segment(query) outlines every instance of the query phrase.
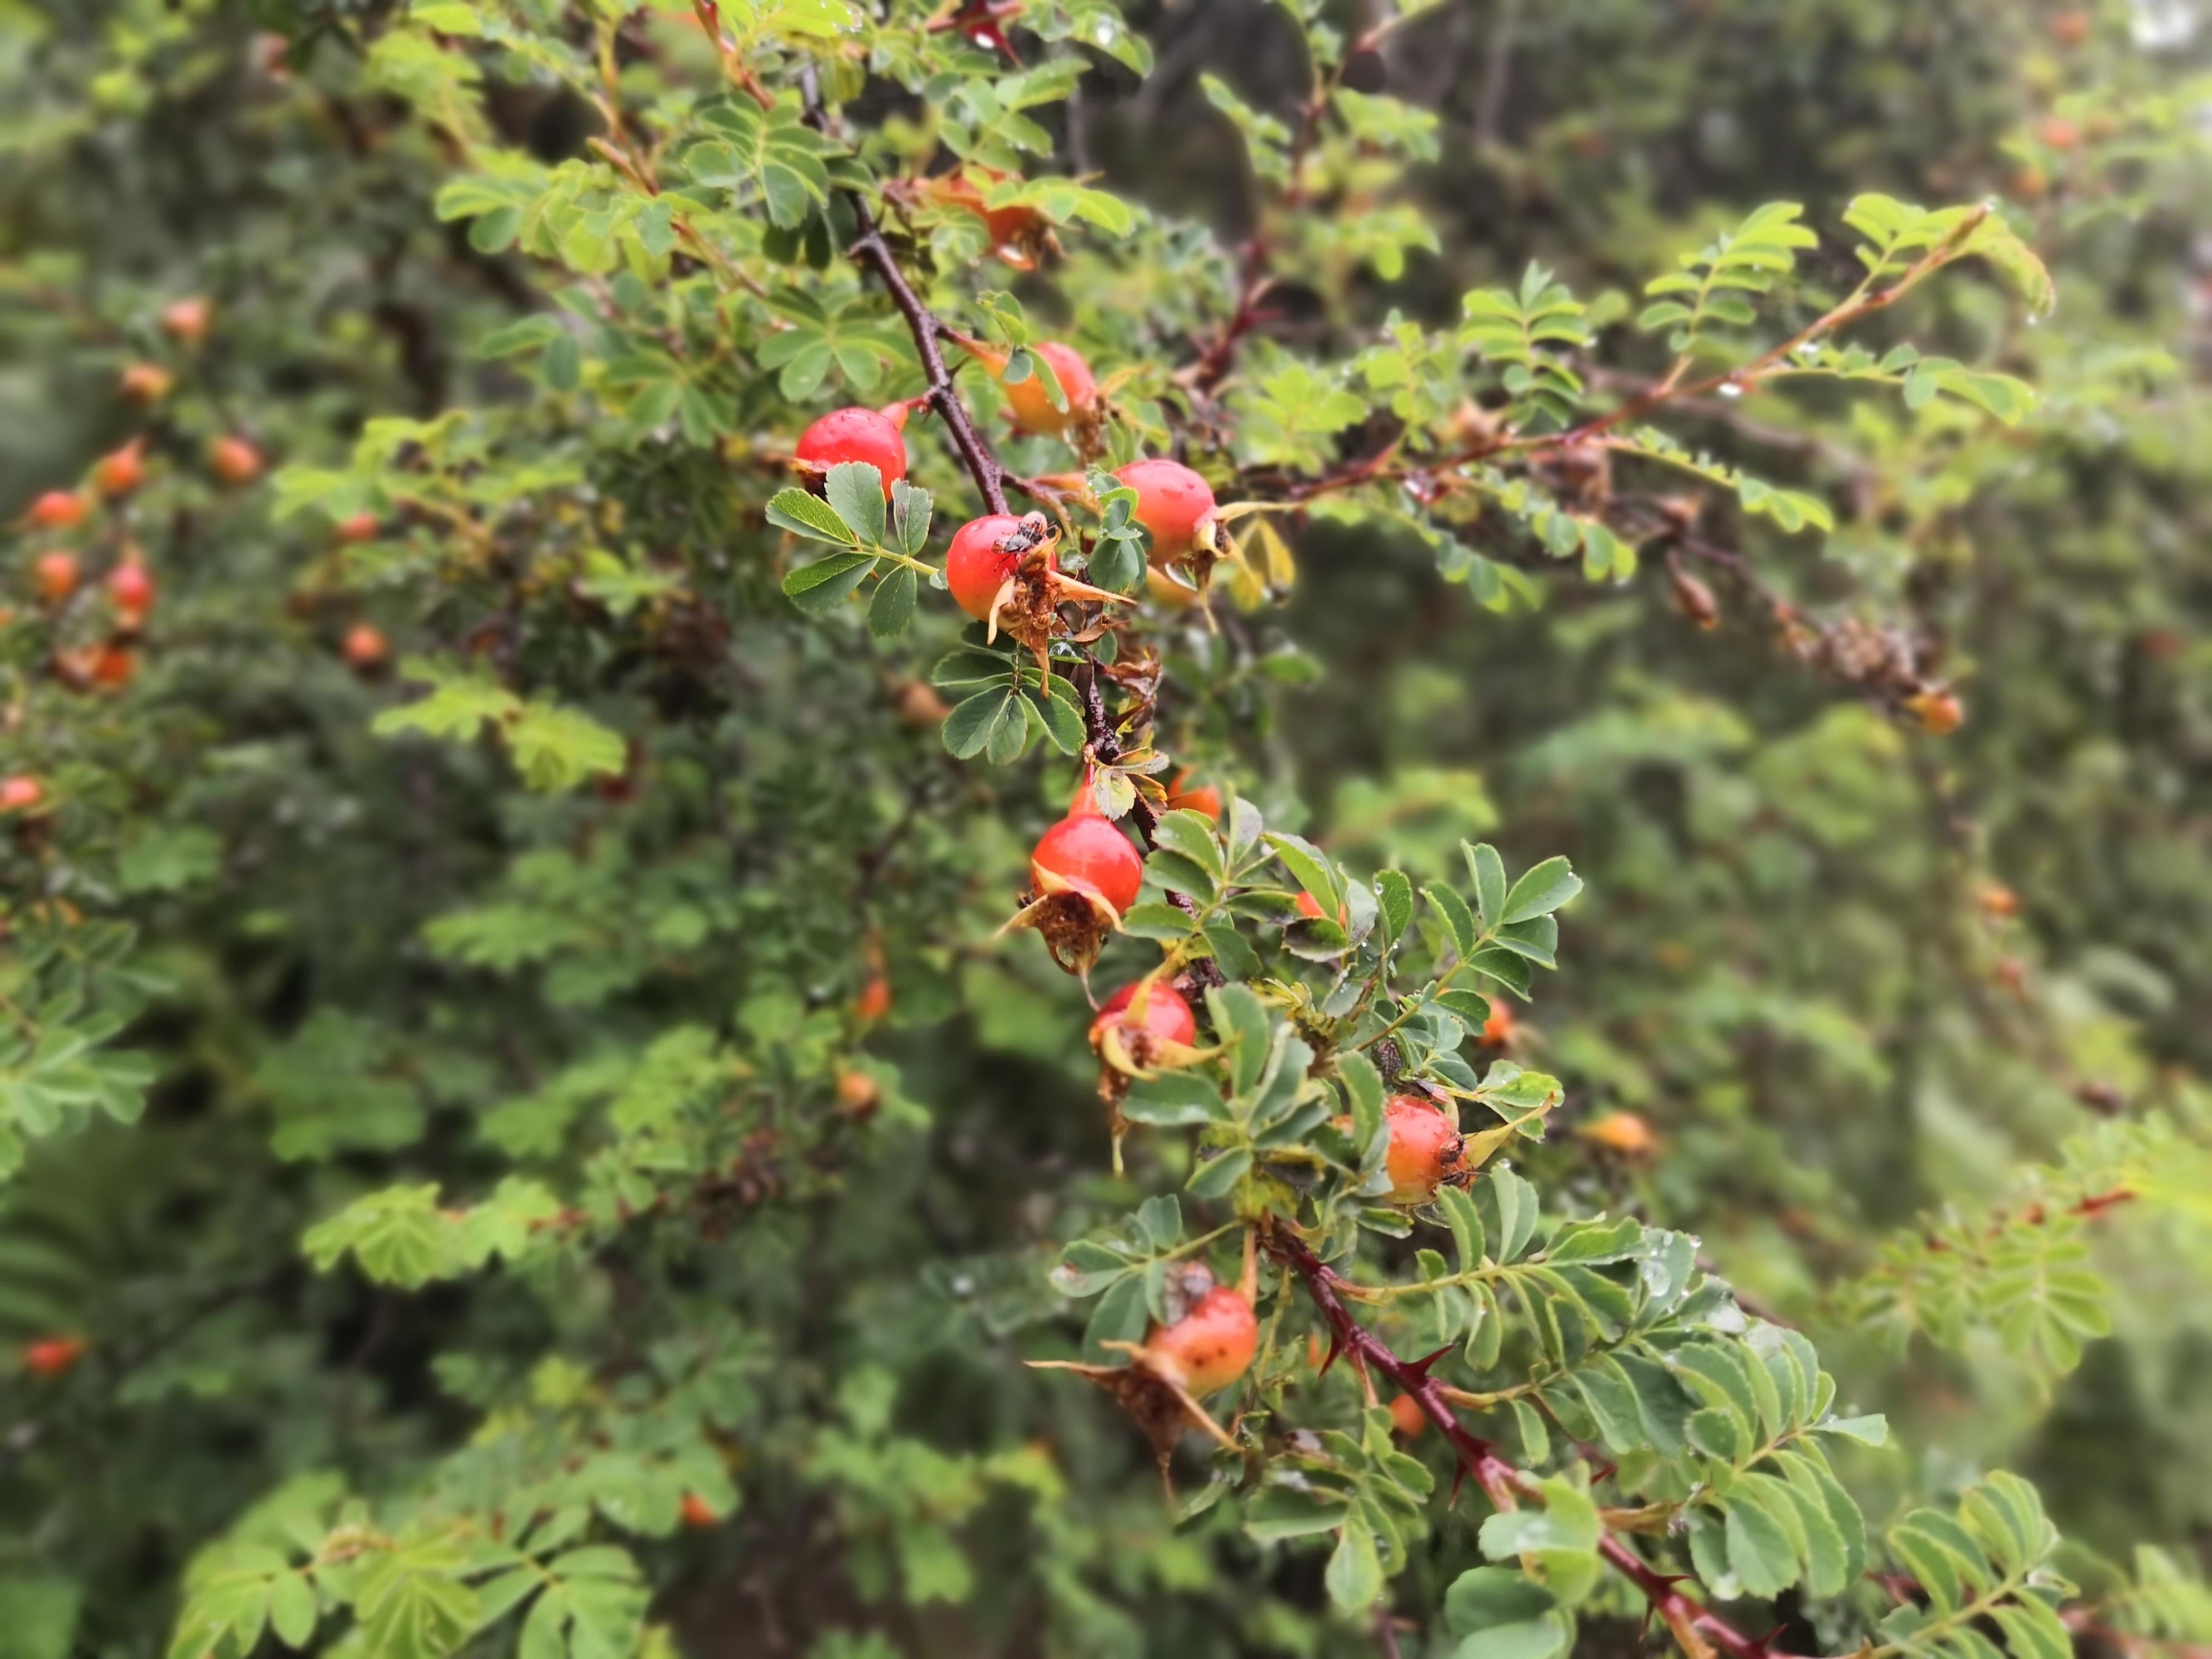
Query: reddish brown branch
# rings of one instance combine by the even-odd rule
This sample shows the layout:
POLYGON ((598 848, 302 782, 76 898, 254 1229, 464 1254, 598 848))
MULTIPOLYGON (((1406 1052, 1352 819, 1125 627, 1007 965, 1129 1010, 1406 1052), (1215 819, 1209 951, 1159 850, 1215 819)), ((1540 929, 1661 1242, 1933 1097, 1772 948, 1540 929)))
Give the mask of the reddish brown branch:
POLYGON ((949 331, 914 290, 890 250, 871 207, 857 192, 847 197, 863 232, 849 252, 876 271, 908 325, 927 375, 929 399, 943 421, 991 513, 1006 513, 1003 483, 1005 470, 977 429, 956 391, 939 343, 949 331))
MULTIPOLYGON (((957 337, 915 292, 890 249, 874 212, 863 193, 842 191, 862 233, 848 252, 877 273, 907 324, 926 374, 928 400, 942 419, 990 512, 1001 514, 1007 511, 1003 484, 1007 473, 980 433, 958 396, 941 349, 941 339, 957 337)), ((816 77, 811 67, 801 73, 801 88, 806 122, 820 130, 825 124, 816 77)))
MULTIPOLYGON (((1515 1507, 1519 1497, 1533 1489, 1534 1480, 1461 1424, 1439 1383, 1429 1372, 1433 1360, 1407 1361, 1355 1319, 1338 1291, 1339 1276, 1287 1227, 1277 1225, 1269 1236, 1269 1247, 1295 1270, 1332 1332, 1332 1352, 1348 1351, 1370 1370, 1387 1376, 1421 1409, 1451 1446, 1459 1462, 1500 1510, 1515 1507)), ((1609 1530, 1600 1539, 1600 1553, 1643 1592, 1653 1613, 1667 1626, 1690 1659, 1710 1659, 1717 1650, 1733 1659, 1785 1659, 1764 1639, 1747 1637, 1675 1588, 1679 1580, 1652 1567, 1609 1530)))

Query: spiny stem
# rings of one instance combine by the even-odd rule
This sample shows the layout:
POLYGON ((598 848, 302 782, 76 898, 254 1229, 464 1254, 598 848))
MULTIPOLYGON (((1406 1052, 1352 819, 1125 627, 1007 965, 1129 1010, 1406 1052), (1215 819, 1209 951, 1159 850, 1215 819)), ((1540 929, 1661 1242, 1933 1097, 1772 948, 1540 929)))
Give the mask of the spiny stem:
MULTIPOLYGON (((1415 1402, 1451 1446, 1457 1459, 1500 1510, 1510 1509, 1534 1486, 1534 1478, 1498 1455, 1494 1446, 1471 1433, 1457 1419, 1443 1385, 1423 1367, 1407 1362, 1354 1318, 1339 1292, 1340 1278, 1288 1227, 1277 1224, 1270 1233, 1267 1245, 1297 1273, 1339 1345, 1386 1376, 1415 1402)), ((1785 1659, 1763 1638, 1748 1638, 1675 1589, 1675 1581, 1653 1567, 1607 1529, 1600 1539, 1599 1553, 1638 1588, 1689 1659, 1712 1659, 1717 1650, 1731 1659, 1785 1659)))

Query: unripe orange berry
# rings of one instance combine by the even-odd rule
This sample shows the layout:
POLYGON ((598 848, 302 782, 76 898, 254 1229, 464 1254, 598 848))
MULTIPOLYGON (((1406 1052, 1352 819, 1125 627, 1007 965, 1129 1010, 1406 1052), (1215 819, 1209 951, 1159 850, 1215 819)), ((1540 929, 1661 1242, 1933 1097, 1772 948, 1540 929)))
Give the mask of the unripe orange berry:
POLYGON ((15 775, 0 779, 0 813, 28 811, 40 805, 45 795, 43 786, 38 778, 27 775, 15 775))
POLYGON ((27 1345, 23 1352, 24 1366, 34 1376, 51 1380, 59 1378, 70 1370, 90 1348, 89 1340, 78 1337, 56 1337, 35 1340, 27 1345))
POLYGON ((907 477, 907 451, 898 426, 878 410, 856 406, 838 410, 812 422, 801 436, 796 447, 796 459, 807 468, 825 472, 831 466, 849 462, 875 465, 887 501, 893 484, 907 477))
MULTIPOLYGON (((1248 1371, 1256 1352, 1258 1328, 1255 1310, 1237 1289, 1218 1284, 1198 1297, 1181 1319, 1152 1331, 1144 1346, 1145 1358, 1152 1371, 1200 1398, 1231 1385, 1248 1371)), ((1185 1269, 1186 1275, 1210 1281, 1212 1277, 1202 1267, 1185 1269)))
POLYGON ((2053 116, 2044 120, 2038 128, 2038 137, 2045 146, 2055 150, 2066 151, 2078 147, 2083 137, 2081 129, 2075 122, 2062 117, 2053 116))
POLYGON ((984 222, 995 251, 1019 269, 1028 269, 1034 262, 1029 248, 1043 233, 1043 220, 1035 209, 1018 204, 991 209, 984 204, 987 189, 1002 183, 1012 176, 1000 170, 975 167, 923 182, 922 193, 947 207, 968 211, 984 222))
POLYGON ((2087 41, 2092 31, 2093 21, 2087 10, 2072 9, 2057 14, 2051 21, 2051 32, 2054 41, 2060 46, 2069 49, 2078 47, 2087 41))
POLYGON ((880 1103, 881 1089, 875 1079, 861 1070, 848 1068, 839 1073, 836 1081, 836 1093, 840 1109, 849 1116, 863 1119, 872 1114, 880 1103))
POLYGON ((209 447, 208 456, 210 468, 220 483, 237 489, 249 484, 259 477, 265 463, 259 449, 249 441, 238 436, 223 436, 212 441, 209 447))
POLYGON ((367 623, 358 623, 349 629, 342 641, 341 651, 345 662, 356 671, 365 672, 380 667, 388 659, 390 651, 388 641, 380 629, 367 623))
POLYGON ((1510 1006, 1502 999, 1491 1000, 1489 1015, 1480 1033, 1480 1040, 1486 1047, 1505 1048, 1512 1044, 1516 1036, 1516 1019, 1510 1006))
POLYGON ((1401 1395, 1392 1401, 1389 1407, 1395 1432, 1407 1440, 1416 1438, 1430 1426, 1427 1415, 1419 1402, 1409 1395, 1401 1395))
POLYGON ((1182 558, 1202 543, 1211 546, 1218 508, 1212 487, 1197 472, 1170 459, 1154 458, 1133 462, 1115 474, 1118 481, 1136 491, 1138 498, 1133 517, 1152 534, 1152 559, 1161 563, 1182 558))
POLYGON ((94 655, 90 665, 90 678, 94 684, 108 689, 120 689, 129 684, 137 672, 137 657, 130 650, 113 645, 100 647, 94 655))
POLYGON ((1205 784, 1192 787, 1188 786, 1189 772, 1186 770, 1177 774, 1170 784, 1167 804, 1171 810, 1191 810, 1218 823, 1223 811, 1223 795, 1218 786, 1205 784))
POLYGON ((856 1017, 865 1023, 873 1023, 887 1016, 893 1006, 892 988, 886 976, 879 973, 872 976, 864 986, 855 1006, 856 1017))
MULTIPOLYGON (((1309 920, 1321 920, 1323 914, 1320 904, 1310 893, 1301 890, 1297 896, 1295 902, 1298 915, 1309 920)), ((1340 925, 1348 926, 1348 904, 1340 905, 1338 919, 1340 925)))
POLYGON ((1581 1132, 1589 1141, 1623 1158, 1638 1160, 1650 1156, 1657 1150, 1658 1139, 1647 1121, 1636 1112, 1618 1109, 1596 1119, 1581 1132))
POLYGON ((47 603, 58 605, 67 600, 76 591, 80 580, 80 568, 76 556, 64 551, 54 551, 40 556, 33 565, 33 580, 40 595, 47 603))
POLYGON ((92 476, 95 485, 103 495, 113 498, 128 495, 141 486, 145 479, 144 440, 135 438, 118 449, 100 459, 94 466, 92 476))
POLYGON ((2003 884, 1991 883, 1983 888, 1978 896, 1978 902, 1984 913, 1994 919, 2008 919, 2017 915, 2021 908, 2021 902, 2015 891, 2003 884))
POLYGON ((680 1506, 681 1521, 684 1526, 694 1530, 711 1529, 719 1525, 720 1519, 703 1498, 696 1493, 685 1493, 680 1506))
POLYGON ((999 591, 1036 544, 1030 525, 1010 514, 994 514, 969 521, 955 534, 947 554, 945 574, 949 590, 963 611, 979 619, 988 618, 999 591))
POLYGON ((1082 890, 1102 900, 1117 914, 1124 913, 1135 902, 1143 878, 1143 860, 1133 845, 1111 822, 1100 815, 1067 817, 1048 829, 1032 852, 1032 879, 1039 893, 1082 890))
POLYGON ((355 545, 375 540, 381 532, 381 521, 374 513, 364 511, 349 516, 338 523, 336 532, 337 539, 343 545, 355 545))
POLYGON ((1390 1135, 1385 1165, 1391 1182, 1390 1200, 1395 1204, 1422 1205, 1431 1201, 1445 1180, 1458 1171, 1462 1154, 1462 1137, 1451 1118, 1422 1098, 1399 1095, 1386 1102, 1385 1116, 1390 1135))
POLYGON ((1925 730, 1936 736, 1948 735, 1957 731, 1965 720, 1965 708, 1960 700, 1953 693, 1947 691, 1930 691, 1916 694, 1905 701, 1905 708, 1913 714, 1925 730))
POLYGON ((933 730, 951 713, 949 703, 926 680, 907 680, 895 688, 891 697, 901 724, 913 730, 933 730))
POLYGON ((205 298, 195 296, 179 300, 164 308, 161 315, 161 325, 171 337, 187 347, 196 347, 204 340, 211 327, 213 311, 212 303, 205 298))
POLYGON ((168 371, 154 363, 139 362, 128 366, 120 376, 119 389, 125 399, 143 405, 150 405, 164 400, 173 388, 174 378, 168 371))
POLYGON ((82 495, 75 491, 52 490, 42 495, 34 501, 26 515, 26 522, 30 527, 41 530, 73 529, 82 525, 88 515, 89 505, 82 495))
POLYGON ((1030 351, 1050 365, 1067 403, 1065 410, 1054 404, 1042 377, 1034 372, 1022 382, 1000 386, 1017 423, 1025 430, 1048 435, 1063 435, 1072 428, 1095 421, 1099 398, 1097 382, 1085 359, 1072 348, 1058 342, 1043 342, 1032 346, 1030 351))

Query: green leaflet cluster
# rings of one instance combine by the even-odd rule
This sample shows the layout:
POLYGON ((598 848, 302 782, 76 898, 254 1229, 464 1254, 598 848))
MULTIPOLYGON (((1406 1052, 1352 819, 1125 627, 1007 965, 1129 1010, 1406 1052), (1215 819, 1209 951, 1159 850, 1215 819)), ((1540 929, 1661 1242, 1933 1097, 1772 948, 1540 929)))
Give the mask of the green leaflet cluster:
POLYGON ((0 1182, 18 1171, 30 1141, 78 1130, 99 1114, 125 1124, 137 1121, 155 1073, 143 1056, 107 1047, 159 982, 125 962, 131 955, 134 931, 118 922, 68 927, 33 919, 14 930, 0 973, 0 991, 9 1016, 0 1023, 0 1182))

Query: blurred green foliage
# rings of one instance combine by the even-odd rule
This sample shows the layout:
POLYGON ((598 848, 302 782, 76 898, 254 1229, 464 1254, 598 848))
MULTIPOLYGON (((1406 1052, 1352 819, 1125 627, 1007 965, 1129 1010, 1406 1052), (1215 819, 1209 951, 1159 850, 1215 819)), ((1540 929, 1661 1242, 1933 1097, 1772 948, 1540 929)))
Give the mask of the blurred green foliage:
POLYGON ((1529 1659, 1649 1645, 1981 1659, 2208 1641, 2205 1322, 2212 915, 2202 377, 2209 345, 2203 40, 2185 5, 2001 0, 720 2, 662 0, 0 0, 0 777, 39 783, 0 828, 0 1655, 702 1655, 1405 1653, 1529 1659), (909 495, 849 475, 793 491, 791 445, 817 414, 927 394, 927 358, 865 251, 864 201, 921 301, 1016 363, 953 378, 985 441, 1083 544, 1126 509, 1048 480, 1174 447, 1243 513, 1204 613, 1159 586, 1110 645, 1060 638, 1038 665, 960 622, 929 576, 980 486, 938 412, 908 419, 909 495), (1259 1358, 1168 1469, 1102 1395, 1023 1359, 1102 1358, 1168 1321, 1173 1262, 1236 1276, 1242 1222, 1303 1237, 1352 1283, 1351 1312, 1403 1358, 1425 1353, 1498 1466, 1459 1492, 1443 1436, 1389 1422, 1390 1381, 1347 1361, 1285 1250, 1261 1251, 1259 1358), (1105 800, 1161 844, 1097 989, 1169 960, 1200 1012, 1200 1054, 1129 1091, 1126 1170, 1111 1150, 1082 991, 1006 921, 1090 744, 1105 800), (1413 1216, 1382 1204, 1383 1080, 1449 1091, 1498 1164, 1413 1216), (1110 403, 1086 452, 1006 421, 1048 337, 1081 349, 1110 403), (1127 799, 1185 769, 1232 796, 1218 824, 1127 799), (1607 1547, 1713 1604, 1705 1626, 1607 1547), (955 162, 1017 235, 943 191, 955 162), (36 519, 45 491, 83 489, 87 516, 36 519))

